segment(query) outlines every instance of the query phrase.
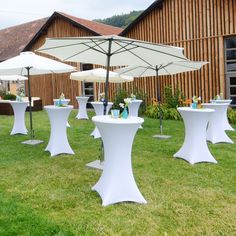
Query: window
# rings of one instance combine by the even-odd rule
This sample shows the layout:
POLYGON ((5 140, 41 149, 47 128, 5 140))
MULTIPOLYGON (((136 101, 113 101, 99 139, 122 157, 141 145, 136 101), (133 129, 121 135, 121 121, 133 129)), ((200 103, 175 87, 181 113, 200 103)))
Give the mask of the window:
POLYGON ((232 99, 232 106, 236 107, 236 36, 232 37, 230 37, 225 39, 225 62, 226 68, 227 86, 227 94, 230 99, 232 99))

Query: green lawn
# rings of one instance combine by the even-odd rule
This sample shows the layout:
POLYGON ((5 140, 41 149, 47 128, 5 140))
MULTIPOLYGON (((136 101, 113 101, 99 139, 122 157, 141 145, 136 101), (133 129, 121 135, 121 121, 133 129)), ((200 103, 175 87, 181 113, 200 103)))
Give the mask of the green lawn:
MULTIPOLYGON (((203 163, 192 165, 181 159, 174 159, 173 154, 181 147, 184 137, 184 126, 182 121, 164 121, 164 133, 173 137, 166 140, 155 139, 151 136, 158 133, 158 121, 153 119, 145 118, 142 131, 140 128, 134 140, 132 156, 133 170, 138 187, 149 204, 144 205, 135 203, 121 203, 103 207, 99 195, 90 189, 99 179, 101 172, 97 170, 87 168, 84 164, 99 158, 100 141, 89 136, 95 125, 89 120, 75 120, 76 109, 70 115, 69 122, 71 126, 68 130, 68 138, 75 155, 60 155, 54 158, 50 158, 50 153, 44 151, 49 139, 50 126, 47 114, 43 111, 33 113, 34 126, 37 139, 44 140, 44 143, 36 146, 23 145, 20 141, 25 141, 29 137, 22 135, 9 136, 13 123, 13 116, 0 116, 0 236, 20 235, 29 236, 40 235, 44 236, 51 235, 63 236, 76 235, 171 235, 236 235, 236 144, 212 144, 208 144, 211 152, 219 164, 203 163)), ((236 143, 236 132, 229 131, 227 135, 236 143)), ((26 119, 27 127, 29 118, 27 112, 26 119)), ((89 112, 90 117, 94 114, 89 112)))

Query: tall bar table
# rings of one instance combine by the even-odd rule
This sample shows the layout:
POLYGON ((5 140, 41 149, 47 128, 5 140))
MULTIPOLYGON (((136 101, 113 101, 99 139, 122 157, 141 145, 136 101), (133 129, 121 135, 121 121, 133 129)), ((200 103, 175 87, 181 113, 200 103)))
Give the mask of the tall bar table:
MULTIPOLYGON (((91 102, 91 103, 94 108, 96 115, 96 116, 103 115, 104 111, 104 107, 103 102, 91 102)), ((93 168, 101 170, 103 170, 103 162, 100 160, 96 160, 86 164, 87 167, 93 168)), ((93 132, 89 135, 94 136, 95 140, 97 138, 101 138, 101 135, 96 125, 93 131, 93 132)), ((106 113, 107 115, 109 111, 113 104, 112 102, 108 102, 107 109, 106 108, 106 113)))
POLYGON ((77 96, 76 99, 78 103, 79 107, 78 109, 78 113, 76 117, 78 119, 89 119, 87 113, 87 109, 86 107, 89 97, 83 96, 77 96))
MULTIPOLYGON (((53 99, 54 104, 56 107, 58 101, 59 102, 60 101, 62 105, 67 106, 69 104, 70 100, 71 99, 53 99)), ((67 120, 67 127, 70 127, 70 125, 67 120)))
POLYGON ((10 134, 12 135, 17 134, 27 134, 28 131, 27 130, 25 124, 25 112, 27 107, 29 103, 27 102, 13 101, 9 101, 13 109, 14 113, 14 123, 13 128, 10 134))
MULTIPOLYGON (((236 129, 232 128, 232 127, 229 123, 227 115, 227 109, 226 110, 225 108, 224 116, 222 118, 223 126, 224 130, 236 131, 234 130, 236 129)), ((228 108, 229 105, 231 104, 232 100, 228 99, 217 99, 215 100, 210 100, 211 103, 226 103, 228 105, 227 108, 228 108)))
POLYGON ((133 174, 132 169, 131 158, 132 146, 135 135, 139 127, 144 121, 142 118, 136 117, 130 117, 126 119, 122 119, 120 118, 116 119, 109 116, 94 116, 92 120, 98 128, 101 134, 104 146, 104 154, 105 158, 103 171, 101 176, 99 180, 91 189, 98 192, 102 199, 102 205, 105 206, 116 203, 125 201, 129 201, 141 203, 147 203, 137 187, 133 174))
POLYGON ((53 105, 48 105, 50 106, 44 106, 44 109, 47 111, 49 118, 51 126, 51 130, 49 142, 45 150, 45 151, 49 151, 51 154, 51 156, 55 156, 62 153, 70 154, 74 154, 74 153, 68 142, 66 130, 67 130, 66 125, 68 117, 70 113, 73 108, 73 106, 59 107, 57 107, 53 105))
POLYGON ((187 107, 180 107, 177 108, 183 119, 185 127, 185 137, 184 142, 182 146, 178 152, 174 154, 174 157, 182 158, 192 164, 200 162, 206 162, 217 163, 217 162, 210 152, 207 145, 206 136, 206 131, 207 125, 210 119, 214 113, 214 109, 194 109, 187 107))
POLYGON ((202 106, 206 108, 214 109, 216 111, 210 119, 209 122, 207 129, 207 140, 213 143, 213 144, 222 142, 229 143, 233 143, 233 141, 229 138, 225 132, 225 114, 227 111, 228 105, 230 104, 224 103, 203 103, 202 106))
MULTIPOLYGON (((104 111, 104 106, 103 102, 91 102, 92 105, 95 111, 97 117, 98 116, 103 115, 104 111)), ((93 132, 89 135, 94 136, 95 139, 98 138, 102 137, 101 136, 99 131, 95 125, 95 127, 93 131, 93 132)), ((113 104, 112 102, 108 102, 107 108, 106 111, 106 115, 107 115, 113 104)))
POLYGON ((143 101, 144 100, 140 100, 137 99, 133 100, 132 99, 131 103, 128 104, 129 114, 131 116, 133 116, 138 117, 138 113, 139 109, 140 106, 143 101))
MULTIPOLYGON (((128 104, 129 116, 133 116, 138 117, 138 113, 140 106, 143 101, 144 100, 134 99, 136 100, 132 100, 131 103, 128 104)), ((141 124, 139 128, 144 128, 141 126, 141 124)))

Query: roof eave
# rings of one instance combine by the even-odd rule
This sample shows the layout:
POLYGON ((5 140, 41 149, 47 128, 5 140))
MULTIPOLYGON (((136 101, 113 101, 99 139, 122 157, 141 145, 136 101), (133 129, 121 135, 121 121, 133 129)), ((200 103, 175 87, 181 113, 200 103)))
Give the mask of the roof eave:
POLYGON ((31 49, 32 46, 37 40, 40 36, 40 35, 45 34, 47 29, 50 25, 52 21, 56 19, 58 17, 62 18, 76 27, 79 27, 85 30, 90 32, 91 33, 95 36, 99 36, 102 35, 86 27, 63 15, 57 12, 54 12, 52 15, 47 21, 35 35, 32 39, 25 47, 22 51, 26 51, 31 49))

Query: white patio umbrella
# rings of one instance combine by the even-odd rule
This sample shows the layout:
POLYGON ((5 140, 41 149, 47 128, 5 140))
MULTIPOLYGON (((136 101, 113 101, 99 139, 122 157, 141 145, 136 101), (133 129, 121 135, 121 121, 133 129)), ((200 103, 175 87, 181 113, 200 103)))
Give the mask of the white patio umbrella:
POLYGON ((173 61, 178 61, 187 59, 183 54, 183 48, 176 47, 137 40, 129 38, 111 35, 111 36, 76 37, 60 38, 48 38, 43 46, 37 50, 37 51, 55 56, 63 61, 70 61, 91 63, 106 66, 107 71, 106 72, 105 98, 104 107, 104 114, 106 113, 106 109, 108 98, 108 89, 110 66, 132 65, 133 64, 148 66, 159 64, 166 64, 173 61))
MULTIPOLYGON (((128 75, 136 77, 143 77, 154 76, 158 77, 160 75, 173 75, 179 73, 187 72, 201 69, 202 66, 208 63, 209 62, 201 62, 195 61, 185 60, 183 61, 175 61, 164 64, 157 65, 153 66, 147 66, 135 65, 122 68, 116 70, 114 71, 118 73, 121 75, 128 75)), ((160 93, 160 84, 158 79, 157 82, 157 97, 159 109, 160 115, 159 113, 160 121, 160 135, 155 135, 155 137, 163 138, 167 138, 171 136, 166 135, 163 135, 162 114, 162 112, 160 108, 160 100, 161 102, 160 93)))
POLYGON ((37 55, 30 51, 28 52, 23 52, 16 56, 5 61, 0 63, 0 75, 26 75, 28 79, 28 97, 29 101, 30 119, 30 134, 31 140, 23 143, 32 144, 36 144, 40 142, 42 141, 33 140, 34 136, 33 124, 32 119, 31 97, 30 88, 30 75, 36 75, 54 73, 65 73, 73 71, 75 71, 75 67, 73 67, 64 63, 59 62, 42 56, 37 55))
MULTIPOLYGON (((70 78, 72 80, 82 81, 83 83, 86 82, 98 82, 99 84, 99 92, 97 93, 100 93, 100 83, 105 83, 106 81, 106 76, 107 70, 106 70, 102 68, 91 69, 93 70, 80 71, 71 73, 70 78)), ((133 81, 133 77, 132 76, 124 75, 119 75, 118 73, 111 71, 109 71, 109 82, 112 83, 118 83, 131 82, 133 81)))

